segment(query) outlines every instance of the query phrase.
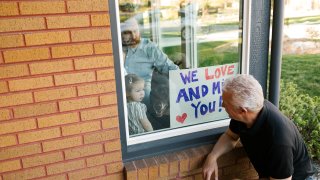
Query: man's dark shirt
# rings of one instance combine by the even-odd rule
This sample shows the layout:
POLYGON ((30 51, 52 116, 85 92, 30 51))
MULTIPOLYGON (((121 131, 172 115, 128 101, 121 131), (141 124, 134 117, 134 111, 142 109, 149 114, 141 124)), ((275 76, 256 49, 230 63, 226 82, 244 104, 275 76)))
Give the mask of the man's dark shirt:
POLYGON ((259 175, 260 178, 270 177, 280 179, 287 178, 291 176, 293 180, 302 180, 314 173, 314 169, 308 155, 307 149, 301 136, 293 122, 283 115, 273 104, 265 100, 263 109, 261 110, 255 123, 251 128, 247 128, 244 123, 232 119, 229 126, 231 131, 239 135, 242 143, 251 161, 259 175))

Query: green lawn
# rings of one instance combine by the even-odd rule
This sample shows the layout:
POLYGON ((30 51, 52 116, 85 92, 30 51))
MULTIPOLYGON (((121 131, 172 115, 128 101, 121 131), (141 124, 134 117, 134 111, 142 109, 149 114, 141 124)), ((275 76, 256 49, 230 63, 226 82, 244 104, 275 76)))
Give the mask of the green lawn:
MULTIPOLYGON (((198 44, 198 51, 199 67, 211 66, 215 65, 231 63, 238 62, 239 56, 237 51, 218 52, 217 52, 216 48, 223 46, 231 42, 223 41, 216 41, 214 42, 207 42, 198 44)), ((171 47, 167 47, 163 48, 163 50, 172 60, 172 56, 177 53, 181 53, 181 46, 173 46, 171 47)))
POLYGON ((283 55, 282 66, 281 79, 282 79, 286 82, 290 81, 298 85, 299 90, 304 93, 308 94, 311 96, 320 96, 320 54, 313 55, 309 54, 305 54, 307 55, 283 55))
MULTIPOLYGON (((313 55, 309 54, 304 55, 283 55, 282 66, 281 78, 286 82, 292 82, 298 85, 299 90, 303 93, 309 94, 311 96, 320 96, 320 54, 313 55)), ((230 42, 218 41, 220 42, 208 42, 199 44, 198 47, 199 67, 209 66, 237 62, 239 58, 237 51, 226 51, 222 52, 216 51, 217 48, 222 46, 230 42)), ((170 58, 177 53, 181 53, 181 46, 165 47, 163 50, 170 58)))
POLYGON ((284 22, 286 25, 291 24, 303 23, 307 22, 311 24, 319 24, 320 22, 320 15, 316 16, 313 16, 299 17, 285 18, 284 22))

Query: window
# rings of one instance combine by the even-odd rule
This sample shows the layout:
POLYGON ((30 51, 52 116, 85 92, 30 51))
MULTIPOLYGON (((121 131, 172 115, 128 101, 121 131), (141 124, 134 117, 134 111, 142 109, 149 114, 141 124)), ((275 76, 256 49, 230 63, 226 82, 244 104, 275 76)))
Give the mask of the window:
POLYGON ((320 84, 318 83, 320 79, 318 75, 320 65, 319 61, 320 53, 319 49, 320 45, 319 38, 320 40, 320 26, 319 22, 320 16, 320 1, 311 0, 306 2, 294 1, 286 1, 285 4, 284 30, 283 55, 282 65, 281 78, 285 83, 290 82, 295 83, 302 94, 308 94, 312 97, 316 96, 320 96, 320 84))
POLYGON ((121 134, 123 138, 124 159, 131 159, 143 155, 143 149, 149 149, 149 154, 157 153, 159 149, 173 148, 178 143, 187 139, 191 141, 218 134, 224 131, 229 122, 228 116, 222 107, 221 89, 225 78, 240 73, 248 73, 248 62, 241 59, 247 59, 248 54, 246 45, 249 38, 245 31, 249 21, 242 21, 248 10, 249 3, 245 1, 233 0, 226 1, 162 0, 155 1, 145 0, 119 0, 114 3, 110 2, 110 11, 114 10, 114 17, 110 19, 113 30, 113 43, 116 66, 118 65, 117 78, 118 97, 121 134), (159 147, 164 145, 168 147, 159 147))

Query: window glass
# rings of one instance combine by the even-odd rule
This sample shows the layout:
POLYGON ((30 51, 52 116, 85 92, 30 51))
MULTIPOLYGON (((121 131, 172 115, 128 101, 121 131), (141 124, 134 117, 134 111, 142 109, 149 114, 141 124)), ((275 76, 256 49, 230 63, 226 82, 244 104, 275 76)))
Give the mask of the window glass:
POLYGON ((283 50, 283 56, 281 78, 286 84, 290 82, 296 84, 299 91, 303 94, 307 94, 312 97, 316 96, 320 96, 320 78, 319 73, 320 63, 319 58, 320 60, 320 2, 317 0, 300 1, 296 0, 286 0, 285 5, 284 33, 283 50))
POLYGON ((127 139, 133 139, 141 136, 158 138, 161 132, 168 131, 183 132, 185 128, 199 125, 216 123, 229 118, 222 107, 221 92, 224 79, 239 73, 239 64, 241 60, 241 41, 242 29, 240 12, 241 12, 241 1, 235 0, 222 1, 196 0, 119 0, 119 13, 122 49, 123 81, 125 89, 125 110, 126 115, 127 139))

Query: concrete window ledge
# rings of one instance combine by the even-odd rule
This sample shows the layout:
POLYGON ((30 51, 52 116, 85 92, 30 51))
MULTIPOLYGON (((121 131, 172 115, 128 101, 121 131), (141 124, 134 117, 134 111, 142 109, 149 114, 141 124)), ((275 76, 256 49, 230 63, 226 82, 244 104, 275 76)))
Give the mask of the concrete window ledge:
MULTIPOLYGON (((207 145, 199 147, 187 149, 177 152, 170 153, 149 158, 128 162, 124 164, 124 171, 126 179, 131 180, 144 180, 148 179, 152 180, 157 179, 175 179, 198 180, 202 179, 202 166, 205 159, 207 155, 212 149, 212 145, 207 145)), ((219 180, 230 180, 235 178, 244 179, 258 179, 258 175, 251 164, 243 148, 238 146, 236 149, 224 155, 218 159, 219 171, 219 180)))

